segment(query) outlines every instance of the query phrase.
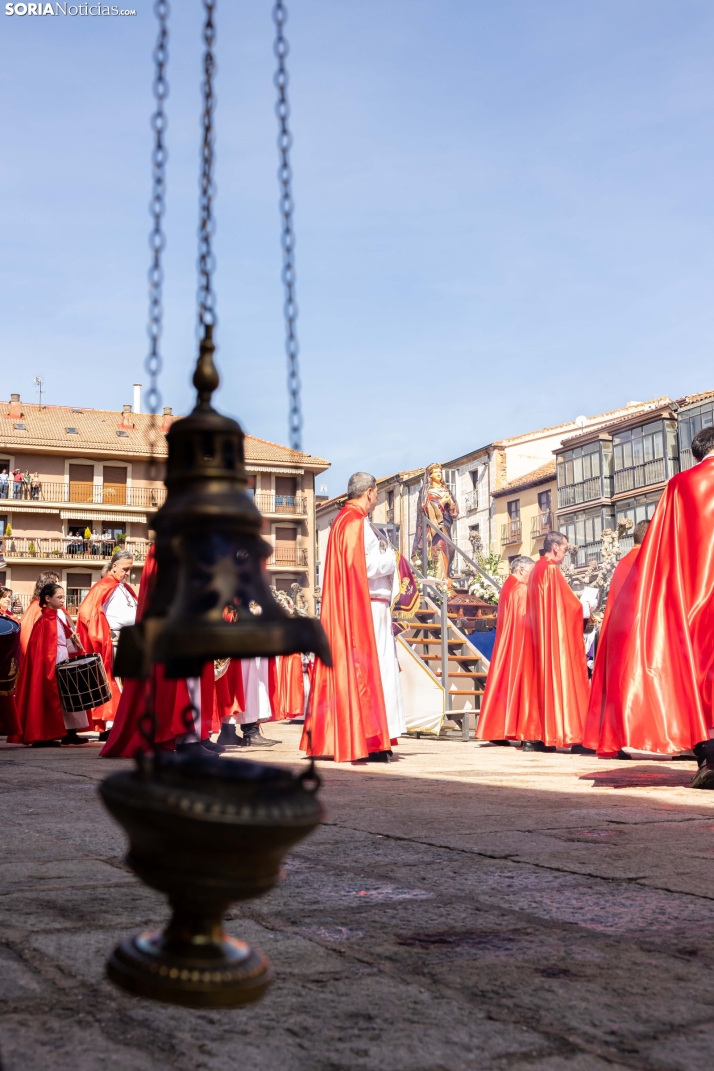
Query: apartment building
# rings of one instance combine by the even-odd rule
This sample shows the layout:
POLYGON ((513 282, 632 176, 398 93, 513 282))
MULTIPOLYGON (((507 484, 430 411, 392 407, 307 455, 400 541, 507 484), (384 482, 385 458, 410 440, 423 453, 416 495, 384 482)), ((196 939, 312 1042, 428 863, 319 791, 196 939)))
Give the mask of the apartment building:
MULTIPOLYGON (((60 574, 70 607, 77 607, 118 545, 130 550, 136 559, 131 581, 138 583, 151 539, 151 515, 164 501, 163 467, 166 454, 165 433, 176 418, 168 407, 156 418, 140 412, 140 395, 135 391, 135 405, 124 405, 122 412, 23 403, 17 393, 7 402, 0 402, 0 520, 5 567, 0 573, 0 582, 13 588, 25 606, 29 600, 39 571, 52 567, 60 574)), ((330 466, 325 460, 247 435, 244 448, 251 492, 264 518, 264 535, 274 549, 266 565, 273 584, 286 591, 297 582, 311 607, 314 599, 315 476, 330 466)))

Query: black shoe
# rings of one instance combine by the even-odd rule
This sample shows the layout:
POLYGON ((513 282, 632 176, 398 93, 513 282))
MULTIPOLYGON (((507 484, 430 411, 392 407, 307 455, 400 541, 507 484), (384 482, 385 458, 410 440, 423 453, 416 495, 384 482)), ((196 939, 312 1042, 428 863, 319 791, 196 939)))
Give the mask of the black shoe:
POLYGON ((622 749, 619 749, 615 757, 615 758, 619 760, 632 760, 632 755, 622 749))
POLYGON ((384 750, 375 752, 369 753, 367 757, 367 762, 372 762, 387 763, 391 761, 394 753, 390 750, 384 750))
POLYGON ((241 725, 241 731, 243 735, 244 746, 271 747, 282 742, 282 741, 265 737, 257 723, 249 723, 245 725, 241 725))
POLYGON ((223 723, 218 738, 217 743, 225 747, 236 746, 245 746, 245 739, 237 733, 235 724, 229 723, 223 723))
POLYGON ((36 748, 61 747, 61 740, 45 740, 43 741, 36 741, 32 743, 31 747, 36 748))
POLYGON ((555 746, 546 746, 543 741, 538 741, 524 740, 522 743, 521 751, 528 752, 551 753, 557 750, 555 746))
POLYGON ((580 755, 592 755, 596 754, 595 749, 591 749, 586 747, 582 744, 575 744, 571 746, 570 751, 571 754, 580 755))
POLYGON ((100 742, 104 742, 108 740, 110 733, 111 729, 105 729, 99 733, 98 739, 100 742))
POLYGON ((74 729, 69 729, 66 736, 61 741, 61 745, 81 746, 86 745, 88 741, 79 737, 78 734, 78 730, 74 729))
POLYGON ((710 760, 706 760, 703 764, 699 766, 698 770, 691 782, 690 787, 696 789, 703 789, 714 790, 714 763, 710 760))
POLYGON ((201 742, 196 741, 191 742, 176 743, 175 747, 176 753, 188 753, 193 752, 197 749, 206 750, 202 748, 201 742))
POLYGON ((500 740, 490 740, 486 742, 493 746, 510 747, 510 741, 505 739, 500 740))
POLYGON ((200 742, 200 745, 203 749, 215 754, 221 754, 227 749, 219 743, 215 743, 210 740, 210 738, 206 738, 200 742))

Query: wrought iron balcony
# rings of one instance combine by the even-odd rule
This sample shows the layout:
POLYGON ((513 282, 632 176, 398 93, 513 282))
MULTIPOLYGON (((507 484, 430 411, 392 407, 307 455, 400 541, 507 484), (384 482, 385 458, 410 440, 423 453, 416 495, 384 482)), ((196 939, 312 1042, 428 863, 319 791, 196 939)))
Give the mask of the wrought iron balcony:
POLYGON ((293 515, 303 516, 307 514, 308 510, 307 498, 303 494, 289 495, 278 495, 267 492, 257 491, 253 495, 255 504, 263 515, 293 515))
POLYGON ((532 518, 531 525, 531 535, 534 540, 544 535, 548 532, 553 530, 554 520, 551 510, 544 512, 539 512, 536 516, 532 518))
MULTIPOLYGON (((595 562, 599 564, 602 558, 602 541, 586 543, 578 547, 575 564, 575 568, 582 568, 595 562)), ((570 560, 570 554, 567 559, 570 560)))
POLYGON ((681 471, 685 471, 693 466, 694 460, 692 455, 691 448, 680 448, 679 454, 681 471))
POLYGON ((88 482, 57 482, 41 481, 38 487, 15 483, 11 480, 8 484, 0 484, 0 502, 6 499, 12 502, 66 504, 64 503, 130 507, 137 507, 145 509, 157 509, 166 499, 166 490, 164 486, 148 487, 137 487, 120 484, 96 484, 88 482))
POLYGON ((558 487, 558 508, 561 509, 599 499, 603 495, 601 478, 599 476, 590 478, 579 483, 558 487))
POLYGON ((268 566, 289 567, 307 567, 308 563, 308 552, 306 548, 299 548, 289 545, 277 545, 267 562, 268 566))
POLYGON ((501 545, 503 546, 514 543, 520 543, 522 540, 522 528, 520 520, 512 520, 501 526, 501 545))
POLYGON ((667 478, 667 466, 664 457, 644 463, 615 471, 614 478, 615 494, 625 492, 660 483, 665 482, 667 478))
POLYGON ((97 562, 111 558, 115 550, 125 549, 131 553, 137 562, 144 562, 151 543, 144 539, 128 539, 120 544, 112 538, 99 537, 88 539, 73 537, 22 537, 6 536, 0 541, 6 561, 43 562, 61 561, 71 564, 80 560, 97 562))

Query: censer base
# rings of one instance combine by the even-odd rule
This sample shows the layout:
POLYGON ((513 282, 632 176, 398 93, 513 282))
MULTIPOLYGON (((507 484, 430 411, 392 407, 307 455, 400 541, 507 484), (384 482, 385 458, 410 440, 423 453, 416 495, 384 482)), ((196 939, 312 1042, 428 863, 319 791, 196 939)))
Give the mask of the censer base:
POLYGON ((272 968, 267 957, 244 942, 224 934, 219 942, 210 942, 211 956, 199 956, 193 948, 185 954, 167 951, 165 935, 159 931, 148 931, 123 942, 115 948, 107 964, 107 974, 110 980, 122 988, 141 997, 174 1004, 198 1008, 217 1007, 236 1007, 262 998, 274 977, 272 968))

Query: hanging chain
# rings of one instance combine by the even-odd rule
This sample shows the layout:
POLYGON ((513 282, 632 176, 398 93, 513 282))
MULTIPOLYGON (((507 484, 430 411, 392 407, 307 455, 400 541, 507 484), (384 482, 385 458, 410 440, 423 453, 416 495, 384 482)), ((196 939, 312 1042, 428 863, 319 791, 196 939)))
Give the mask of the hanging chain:
POLYGON ((161 400, 158 388, 158 379, 162 366, 160 347, 163 325, 162 295, 163 273, 161 258, 166 243, 162 225, 165 209, 167 151, 165 141, 167 122, 165 103, 169 90, 166 75, 166 67, 168 60, 168 25, 169 5, 168 0, 156 0, 154 10, 159 26, 157 41, 153 54, 155 69, 153 92, 156 102, 156 108, 151 119, 151 127, 154 134, 154 144, 152 154, 152 194, 150 204, 150 212, 153 222, 149 243, 152 254, 152 260, 148 275, 149 285, 149 327, 150 350, 144 365, 150 381, 147 397, 148 408, 152 415, 157 413, 161 400))
POLYGON ((204 0, 205 18, 203 30, 204 51, 202 92, 203 96, 203 112, 202 119, 203 139, 201 151, 199 248, 198 268, 199 276, 198 299, 200 337, 204 336, 206 326, 216 322, 215 298, 212 288, 212 280, 215 264, 211 243, 214 230, 212 203, 215 192, 213 178, 214 148, 213 113, 215 103, 213 83, 216 68, 213 52, 215 33, 213 18, 216 0, 204 0))
POLYGON ((286 64, 289 48, 284 32, 288 14, 283 0, 276 0, 273 10, 273 18, 276 28, 274 53, 279 63, 273 81, 279 93, 275 109, 279 124, 278 145, 280 164, 278 171, 280 190, 279 204, 282 221, 282 244, 283 258, 282 279, 284 287, 284 313, 286 332, 286 350, 288 369, 289 417, 289 441, 292 449, 301 450, 303 421, 301 407, 299 365, 298 359, 299 349, 296 328, 298 312, 295 295, 295 237, 293 227, 292 171, 290 164, 290 150, 292 146, 292 137, 288 123, 290 112, 287 89, 289 80, 286 64))

